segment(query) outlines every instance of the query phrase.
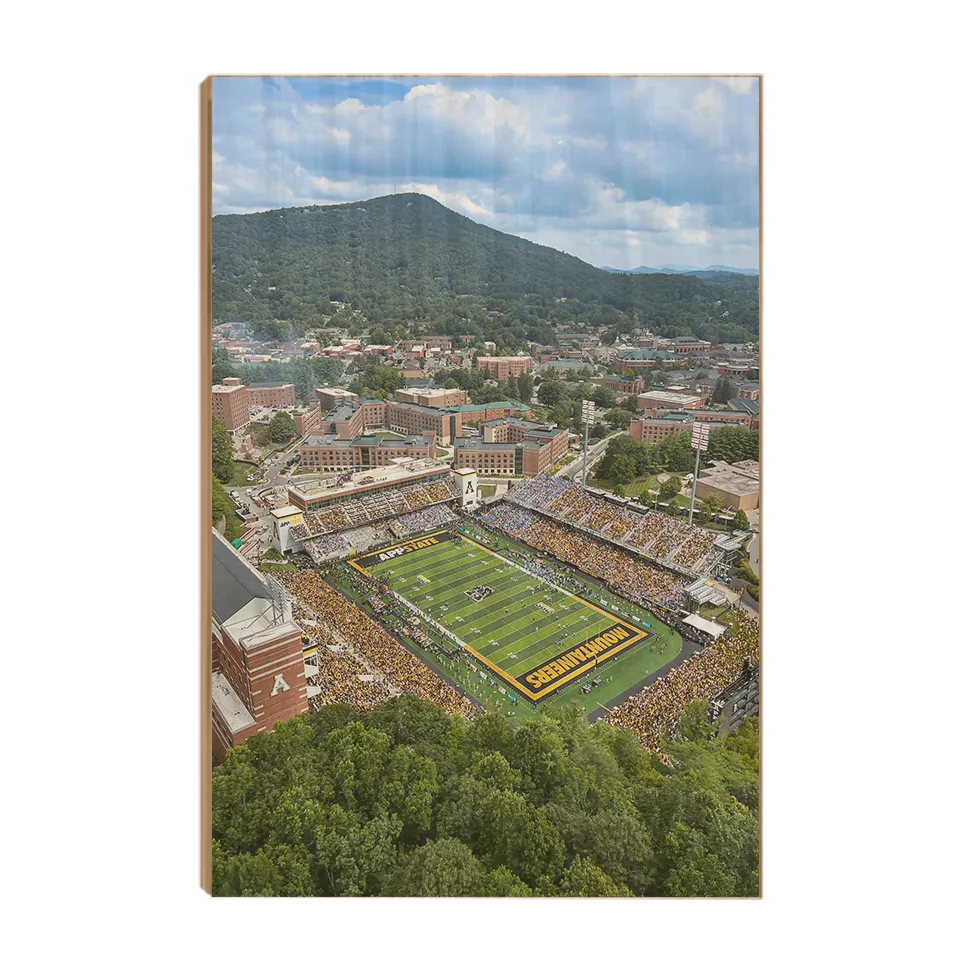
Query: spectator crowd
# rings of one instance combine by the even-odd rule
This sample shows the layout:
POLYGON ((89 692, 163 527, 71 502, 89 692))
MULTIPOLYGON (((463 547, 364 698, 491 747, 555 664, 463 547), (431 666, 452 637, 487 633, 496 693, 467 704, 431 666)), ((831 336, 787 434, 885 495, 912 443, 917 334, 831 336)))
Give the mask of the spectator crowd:
POLYGON ((436 703, 449 714, 473 717, 476 709, 469 699, 431 672, 415 655, 325 581, 321 575, 311 570, 293 571, 281 570, 273 574, 296 599, 304 618, 315 622, 314 629, 322 636, 328 636, 331 642, 348 644, 360 658, 385 677, 387 683, 399 690, 436 703))
POLYGON ((637 694, 615 708, 604 718, 608 723, 634 731, 646 748, 664 760, 668 760, 663 738, 672 736, 683 711, 692 701, 713 699, 740 676, 746 662, 756 664, 759 659, 759 620, 735 610, 736 623, 730 631, 710 646, 686 660, 637 694))
POLYGON ((505 500, 579 527, 615 542, 626 544, 655 559, 691 571, 709 569, 720 555, 713 546, 716 536, 684 521, 653 510, 637 513, 586 492, 578 485, 566 479, 542 474, 518 484, 505 495, 505 500))
POLYGON ((621 549, 580 534, 574 529, 507 503, 500 503, 483 517, 486 523, 606 582, 614 590, 629 599, 644 605, 656 604, 675 611, 682 606, 684 582, 678 576, 644 562, 621 549))

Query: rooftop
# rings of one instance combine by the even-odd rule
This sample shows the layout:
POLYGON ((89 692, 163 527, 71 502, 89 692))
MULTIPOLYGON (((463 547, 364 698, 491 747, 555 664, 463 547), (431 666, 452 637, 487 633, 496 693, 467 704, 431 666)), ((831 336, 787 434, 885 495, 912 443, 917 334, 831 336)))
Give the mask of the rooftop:
POLYGON ((214 530, 212 557, 212 600, 213 614, 220 623, 224 623, 255 598, 269 598, 270 595, 262 578, 218 532, 214 530))
POLYGON ((466 404, 444 408, 445 411, 452 413, 458 412, 462 413, 483 411, 494 409, 502 409, 506 407, 512 407, 514 411, 529 411, 530 407, 518 401, 512 400, 505 400, 503 401, 497 401, 481 404, 466 404))
POLYGON ((639 396, 643 398, 665 402, 673 401, 676 402, 694 402, 700 399, 698 396, 677 392, 662 390, 647 391, 639 396))
POLYGON ((293 506, 283 506, 270 510, 271 515, 279 519, 301 513, 302 512, 300 508, 293 506))
POLYGON ((212 674, 212 696, 213 704, 234 735, 255 723, 254 719, 222 673, 218 671, 212 674))
POLYGON ((247 389, 272 389, 284 387, 293 387, 293 383, 285 383, 281 381, 267 381, 263 382, 258 382, 247 384, 247 389))
POLYGON ((425 476, 438 475, 449 472, 449 464, 432 458, 410 459, 401 464, 392 464, 353 474, 351 478, 337 487, 335 477, 320 481, 320 484, 291 484, 291 489, 297 494, 307 500, 321 499, 332 494, 341 494, 361 489, 367 489, 379 484, 404 480, 417 480, 425 476))

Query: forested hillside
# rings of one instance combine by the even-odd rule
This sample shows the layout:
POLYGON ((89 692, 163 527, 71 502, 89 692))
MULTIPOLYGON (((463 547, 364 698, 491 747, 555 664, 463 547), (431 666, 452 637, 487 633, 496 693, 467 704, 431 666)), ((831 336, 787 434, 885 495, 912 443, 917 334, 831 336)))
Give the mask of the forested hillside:
POLYGON ((706 703, 693 703, 680 722, 678 739, 669 743, 674 768, 664 768, 633 734, 602 723, 589 726, 582 715, 570 711, 517 724, 490 712, 469 723, 426 702, 404 695, 363 714, 341 705, 299 717, 230 751, 213 776, 214 895, 441 896, 758 896, 758 737, 756 717, 728 736, 706 722, 706 703))
POLYGON ((398 194, 350 204, 283 209, 254 214, 217 216, 213 222, 213 320, 283 321, 291 335, 309 329, 337 309, 331 304, 348 303, 371 323, 400 323, 412 331, 477 336, 507 345, 525 339, 551 343, 556 323, 617 324, 624 332, 640 324, 668 336, 693 335, 716 341, 754 340, 758 331, 758 278, 728 274, 706 279, 686 276, 612 274, 559 251, 480 225, 421 194, 398 194))

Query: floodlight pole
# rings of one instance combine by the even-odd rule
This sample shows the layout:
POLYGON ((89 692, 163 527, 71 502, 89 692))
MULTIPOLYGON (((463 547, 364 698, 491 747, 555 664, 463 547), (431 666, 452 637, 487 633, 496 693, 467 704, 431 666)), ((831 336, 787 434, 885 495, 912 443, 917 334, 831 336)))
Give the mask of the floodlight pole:
POLYGON ((587 456, 589 437, 589 428, 590 424, 588 419, 585 424, 586 433, 585 434, 584 445, 583 468, 583 473, 582 484, 585 489, 587 476, 587 456))
POLYGON ((689 522, 693 524, 693 512, 695 500, 695 494, 697 477, 698 473, 700 454, 700 447, 697 445, 696 452, 695 467, 693 475, 690 506, 689 517, 689 522))

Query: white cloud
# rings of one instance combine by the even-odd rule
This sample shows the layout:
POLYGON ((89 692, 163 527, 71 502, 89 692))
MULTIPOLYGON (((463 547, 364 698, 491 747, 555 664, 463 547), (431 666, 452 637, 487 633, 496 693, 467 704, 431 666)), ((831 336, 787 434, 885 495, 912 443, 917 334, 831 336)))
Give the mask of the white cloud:
POLYGON ((356 79, 349 82, 351 97, 342 97, 347 78, 294 83, 287 79, 218 81, 214 91, 215 213, 252 211, 287 206, 357 201, 401 190, 421 192, 482 223, 569 251, 592 262, 624 267, 652 261, 757 265, 758 117, 755 78, 739 77, 577 81, 461 78, 391 84, 391 94, 367 97, 356 79))
POLYGON ((756 77, 717 77, 717 81, 738 93, 742 94, 750 92, 756 85, 758 81, 756 77))

